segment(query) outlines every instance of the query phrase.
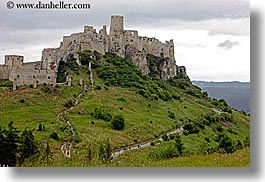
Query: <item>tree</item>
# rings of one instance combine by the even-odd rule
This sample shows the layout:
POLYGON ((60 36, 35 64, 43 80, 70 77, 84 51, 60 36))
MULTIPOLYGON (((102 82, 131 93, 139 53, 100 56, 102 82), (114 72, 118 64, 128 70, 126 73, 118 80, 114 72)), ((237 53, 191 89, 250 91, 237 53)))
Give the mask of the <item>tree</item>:
POLYGON ((177 142, 175 144, 178 152, 180 156, 182 156, 183 152, 185 148, 184 149, 184 144, 182 142, 181 138, 179 134, 177 134, 175 138, 175 142, 177 142))
POLYGON ((26 129, 25 129, 22 134, 20 139, 20 143, 21 143, 19 147, 19 165, 21 165, 25 160, 25 159, 30 157, 38 153, 38 147, 35 141, 34 142, 34 137, 31 131, 26 129))
POLYGON ((0 128, 0 168, 2 164, 3 166, 5 162, 6 148, 5 134, 6 132, 5 127, 4 129, 1 125, 0 128))
POLYGON ((43 129, 41 122, 38 127, 38 131, 42 131, 43 129))
POLYGON ((59 137, 57 133, 53 132, 50 136, 50 138, 54 139, 55 140, 59 140, 59 137))
POLYGON ((3 160, 4 158, 2 165, 7 165, 11 167, 15 167, 17 162, 17 154, 16 156, 18 149, 18 144, 19 138, 17 129, 14 127, 13 126, 13 122, 10 122, 8 125, 8 130, 5 131, 5 135, 3 143, 4 144, 3 149, 4 155, 3 160))
POLYGON ((162 137, 163 141, 169 141, 169 138, 167 134, 164 134, 162 137))
POLYGON ((53 158, 52 159, 53 154, 50 148, 49 143, 47 140, 46 148, 45 148, 43 156, 41 160, 46 162, 46 164, 49 164, 50 162, 53 158))
POLYGON ((223 136, 222 134, 219 138, 219 144, 218 148, 220 149, 224 149, 226 153, 232 153, 233 151, 233 149, 234 145, 232 139, 227 136, 223 134, 223 136))
POLYGON ((125 126, 124 117, 121 115, 117 115, 116 117, 115 115, 111 123, 113 127, 114 130, 123 130, 125 126))

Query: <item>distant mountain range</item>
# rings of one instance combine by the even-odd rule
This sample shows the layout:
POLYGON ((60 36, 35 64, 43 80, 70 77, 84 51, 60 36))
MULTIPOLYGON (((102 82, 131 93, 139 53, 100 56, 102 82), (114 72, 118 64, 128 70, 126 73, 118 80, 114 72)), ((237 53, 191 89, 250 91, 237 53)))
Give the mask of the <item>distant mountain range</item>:
POLYGON ((216 82, 196 81, 192 81, 193 84, 200 87, 203 91, 207 91, 209 96, 213 98, 219 99, 223 98, 224 99, 228 102, 230 106, 238 110, 244 110, 244 111, 249 113, 250 111, 250 82, 240 82, 236 81, 230 82, 216 82))

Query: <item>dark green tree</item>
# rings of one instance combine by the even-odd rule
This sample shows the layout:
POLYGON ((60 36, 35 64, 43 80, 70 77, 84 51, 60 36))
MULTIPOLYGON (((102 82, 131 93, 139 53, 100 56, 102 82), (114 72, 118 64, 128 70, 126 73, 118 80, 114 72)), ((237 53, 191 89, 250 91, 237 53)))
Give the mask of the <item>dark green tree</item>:
POLYGON ((46 163, 46 165, 49 165, 50 163, 53 159, 53 154, 50 148, 49 143, 47 140, 46 149, 45 147, 44 151, 41 161, 46 163))
POLYGON ((183 152, 185 148, 184 149, 184 144, 182 142, 181 138, 179 134, 177 134, 175 138, 175 142, 177 142, 175 144, 178 152, 181 157, 183 154, 183 152))
POLYGON ((11 167, 15 167, 17 162, 17 154, 16 156, 18 149, 18 144, 19 138, 17 129, 13 126, 13 122, 10 122, 8 125, 8 131, 7 129, 5 133, 6 133, 4 141, 3 140, 4 146, 4 153, 5 151, 4 159, 4 163, 2 163, 11 167))
POLYGON ((123 130, 125 126, 125 124, 124 117, 121 115, 118 115, 114 116, 114 117, 111 123, 113 127, 114 130, 123 130))
POLYGON ((5 165, 6 151, 7 153, 6 148, 6 141, 5 134, 6 132, 5 127, 4 129, 1 125, 0 127, 0 165, 5 165))
POLYGON ((227 136, 223 134, 223 136, 222 134, 219 138, 219 144, 218 148, 220 149, 224 149, 226 153, 232 153, 234 148, 234 145, 232 139, 227 136))
POLYGON ((21 165, 25 160, 25 159, 30 157, 38 153, 38 148, 37 144, 34 140, 34 137, 31 131, 26 129, 25 129, 22 134, 20 139, 19 154, 19 165, 21 165))
POLYGON ((42 131, 43 129, 43 127, 41 123, 40 123, 38 127, 38 131, 42 131))

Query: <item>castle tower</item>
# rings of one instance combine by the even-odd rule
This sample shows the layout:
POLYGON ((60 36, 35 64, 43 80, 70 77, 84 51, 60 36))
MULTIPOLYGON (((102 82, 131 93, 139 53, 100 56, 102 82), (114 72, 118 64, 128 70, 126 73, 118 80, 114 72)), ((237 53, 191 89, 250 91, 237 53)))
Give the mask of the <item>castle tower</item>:
POLYGON ((10 68, 16 69, 20 69, 22 67, 23 63, 23 56, 13 55, 5 55, 5 65, 9 67, 10 68))
POLYGON ((109 34, 112 35, 116 35, 123 32, 124 30, 123 16, 111 16, 110 32, 109 34))

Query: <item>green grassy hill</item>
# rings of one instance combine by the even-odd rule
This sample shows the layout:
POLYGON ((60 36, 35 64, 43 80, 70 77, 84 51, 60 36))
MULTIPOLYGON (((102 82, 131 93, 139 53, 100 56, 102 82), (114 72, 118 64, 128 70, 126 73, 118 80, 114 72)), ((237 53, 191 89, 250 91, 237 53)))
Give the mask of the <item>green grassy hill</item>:
MULTIPOLYGON (((182 156, 197 156, 202 154, 206 155, 226 150, 220 146, 221 141, 226 137, 232 140, 232 148, 229 152, 249 146, 250 126, 250 117, 230 108, 224 100, 211 99, 197 87, 192 85, 189 80, 178 76, 165 82, 157 78, 158 71, 152 76, 143 75, 139 69, 132 64, 131 60, 122 58, 110 53, 103 55, 93 52, 79 52, 82 65, 78 66, 73 58, 66 63, 60 63, 59 73, 67 72, 67 76, 73 79, 72 86, 62 85, 53 87, 48 85, 40 85, 35 89, 30 86, 22 86, 13 92, 9 86, 0 87, 0 124, 5 127, 12 121, 14 126, 21 132, 26 128, 32 131, 34 136, 40 147, 40 153, 44 151, 45 145, 49 140, 52 155, 50 161, 45 163, 41 162, 41 157, 37 156, 33 163, 30 157, 21 166, 140 166, 141 162, 149 166, 174 166, 174 161, 182 158, 175 147, 175 135, 168 141, 162 142, 158 140, 164 134, 182 126, 184 131, 179 134, 184 148, 182 156), (137 150, 127 151, 110 161, 109 154, 120 149, 132 147, 146 141, 152 142, 152 146, 137 150), (114 130, 112 124, 113 118, 119 115, 124 117, 125 125, 124 130, 114 130), (61 152, 61 147, 64 141, 68 142, 75 141, 71 150, 71 158, 67 159, 61 152), (87 85, 87 89, 82 96, 77 105, 74 105, 75 99, 85 88, 78 83, 81 77, 83 80, 83 84, 87 85), (89 76, 90 72, 87 65, 91 60, 94 85, 90 84, 89 76), (67 120, 72 124, 76 136, 73 136, 67 120), (49 136, 55 132, 60 138, 55 140, 49 136), (57 116, 62 110, 67 110, 65 115, 57 116), (45 127, 40 132, 39 128, 40 124, 45 127), (95 56, 93 60, 90 55, 95 56)), ((249 158, 245 162, 242 166, 249 166, 249 158)), ((61 82, 65 80, 64 75, 60 75, 61 82)), ((232 166, 226 163, 222 166, 232 166)), ((212 157, 219 154, 211 154, 212 157)), ((250 151, 245 149, 246 154, 250 151)), ((233 156, 237 155, 236 151, 233 156)))

